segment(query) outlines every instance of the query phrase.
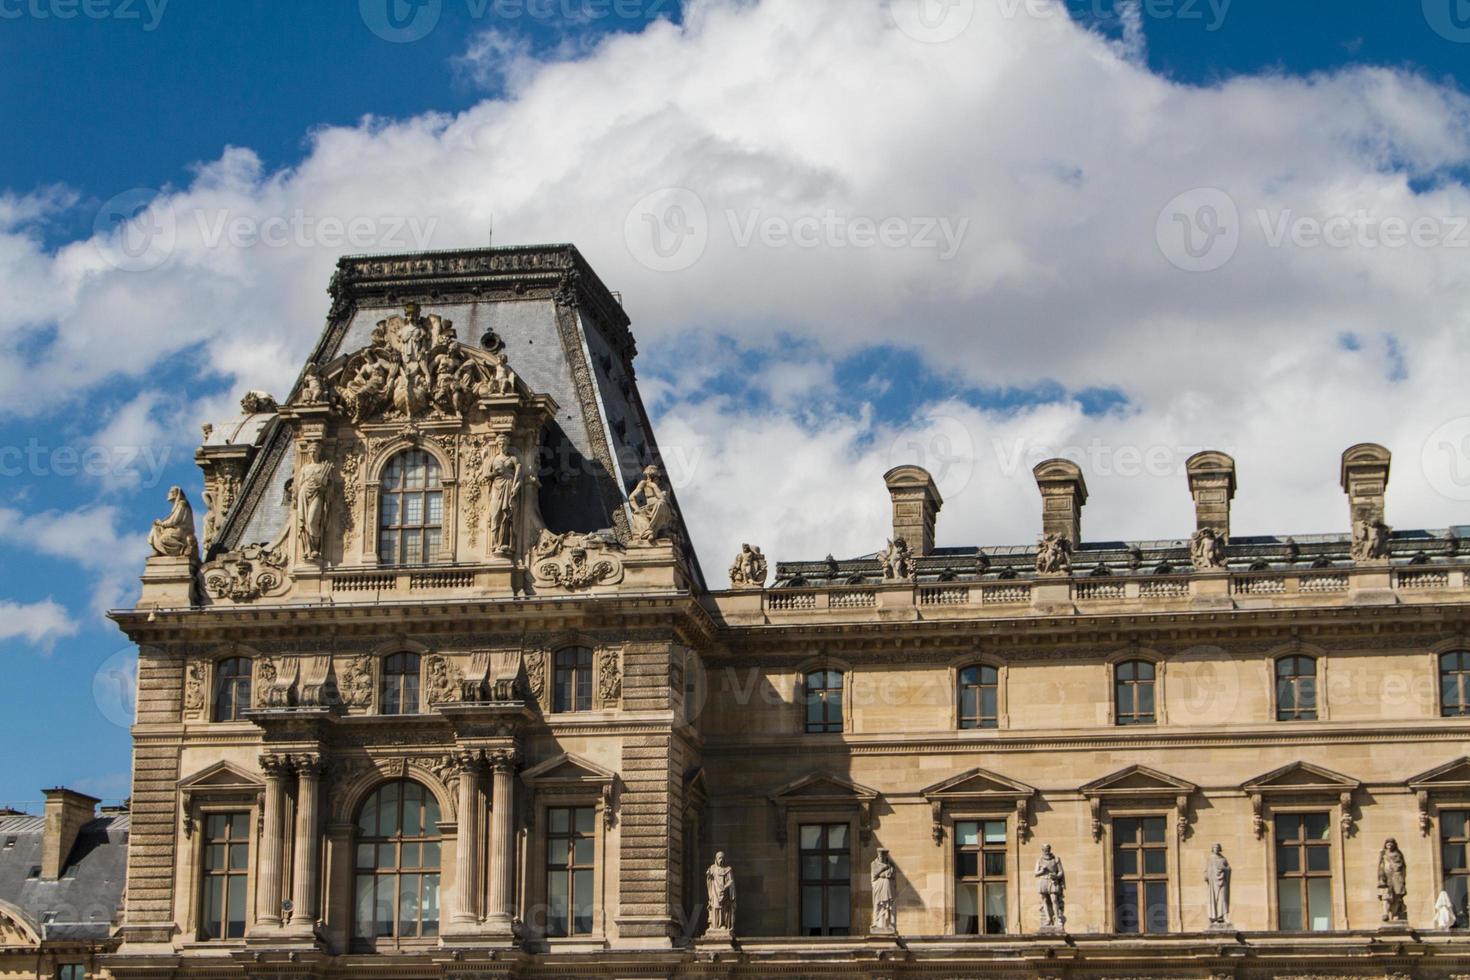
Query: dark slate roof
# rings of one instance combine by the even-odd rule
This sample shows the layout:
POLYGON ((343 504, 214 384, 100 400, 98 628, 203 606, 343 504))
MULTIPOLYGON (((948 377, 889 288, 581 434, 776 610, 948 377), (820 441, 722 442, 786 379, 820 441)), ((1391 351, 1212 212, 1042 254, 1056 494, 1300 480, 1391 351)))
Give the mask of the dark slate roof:
MULTIPOLYGON (((1293 571, 1352 567, 1350 535, 1320 535, 1278 536, 1232 536, 1225 550, 1229 571, 1293 571)), ((1089 542, 1072 551, 1071 563, 1074 576, 1149 576, 1165 574, 1189 574, 1192 570, 1188 538, 1170 540, 1089 542)), ((913 559, 918 583, 950 581, 967 582, 1034 578, 1037 547, 1032 546, 959 547, 936 548, 931 554, 913 559)), ((843 560, 778 562, 773 587, 795 588, 813 586, 875 584, 882 581, 882 570, 876 554, 843 560)), ((1433 565, 1464 561, 1470 554, 1470 525, 1437 530, 1393 531, 1390 540, 1391 561, 1394 566, 1433 565)))
POLYGON ((110 935, 123 898, 130 819, 127 813, 106 813, 83 826, 59 880, 31 877, 32 869, 39 869, 42 861, 43 817, 27 815, 0 816, 0 900, 20 910, 44 940, 65 942, 103 940, 110 935))

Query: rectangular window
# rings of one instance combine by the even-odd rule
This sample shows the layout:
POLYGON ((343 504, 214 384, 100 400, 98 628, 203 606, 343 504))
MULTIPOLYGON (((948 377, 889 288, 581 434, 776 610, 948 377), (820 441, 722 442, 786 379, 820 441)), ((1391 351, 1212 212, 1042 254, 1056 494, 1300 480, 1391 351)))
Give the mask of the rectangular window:
POLYGON ((546 877, 546 936, 563 937, 590 934, 593 930, 596 808, 592 807, 564 807, 548 809, 546 877))
POLYGON ((56 976, 58 980, 86 980, 86 973, 84 965, 80 964, 62 964, 57 966, 56 976))
POLYGON ((203 839, 201 931, 203 938, 208 940, 244 938, 249 860, 249 816, 245 813, 210 814, 206 817, 203 839))
POLYGON ((1115 708, 1116 724, 1122 726, 1155 724, 1155 690, 1156 668, 1152 662, 1137 660, 1118 664, 1115 669, 1115 708))
POLYGON ((560 712, 588 711, 592 709, 592 650, 584 647, 574 647, 556 651, 555 659, 554 696, 553 711, 560 712))
POLYGON ((956 933, 962 935, 998 935, 1006 933, 1007 888, 1006 821, 956 821, 955 826, 955 857, 956 933))
POLYGON ((1280 814, 1275 817, 1276 840, 1278 926, 1283 931, 1330 931, 1332 927, 1330 816, 1325 813, 1309 814, 1280 814))
POLYGON ((1142 933, 1156 934, 1168 931, 1168 902, 1167 819, 1163 817, 1113 819, 1114 905, 1114 923, 1116 932, 1133 934, 1142 933))
POLYGON ((1440 815, 1440 830, 1444 879, 1442 887, 1452 902, 1456 917, 1455 928, 1463 928, 1470 919, 1470 865, 1467 861, 1467 850, 1470 846, 1470 811, 1458 810, 1454 811, 1442 811, 1440 815))
POLYGON ((958 708, 959 728, 964 729, 998 728, 998 669, 992 666, 980 665, 964 669, 959 673, 958 708))
POLYGON ((804 678, 805 698, 805 728, 808 733, 839 733, 843 731, 843 673, 833 670, 818 670, 807 673, 804 678))
POLYGON ((802 825, 799 829, 800 843, 800 914, 801 934, 808 936, 850 936, 851 899, 849 827, 848 823, 802 825))

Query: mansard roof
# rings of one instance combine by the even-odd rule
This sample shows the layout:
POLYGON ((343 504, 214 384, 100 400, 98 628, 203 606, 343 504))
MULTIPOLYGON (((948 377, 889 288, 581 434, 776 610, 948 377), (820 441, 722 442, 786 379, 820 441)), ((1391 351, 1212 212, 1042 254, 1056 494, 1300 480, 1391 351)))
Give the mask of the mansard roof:
POLYGON ((84 941, 105 939, 111 934, 113 920, 121 905, 124 890, 130 818, 129 813, 105 813, 82 826, 60 878, 51 881, 39 878, 43 847, 44 817, 27 815, 0 816, 0 908, 19 920, 23 930, 45 941, 84 941))
MULTIPOLYGON (((293 405, 310 368, 327 375, 349 355, 372 344, 375 325, 416 303, 424 315, 451 321, 466 356, 482 358, 501 351, 527 391, 551 398, 557 413, 545 426, 543 448, 554 472, 542 479, 541 506, 549 526, 556 532, 592 533, 625 525, 626 500, 648 464, 663 464, 635 379, 633 364, 636 348, 620 299, 604 285, 572 245, 502 247, 395 255, 343 257, 328 289, 333 301, 320 338, 290 394, 280 399, 247 396, 243 418, 212 423, 200 453, 246 450, 243 479, 206 558, 280 540, 291 520, 288 482, 295 467, 293 432, 276 407, 293 405)), ((697 579, 698 565, 675 500, 675 535, 697 579)))

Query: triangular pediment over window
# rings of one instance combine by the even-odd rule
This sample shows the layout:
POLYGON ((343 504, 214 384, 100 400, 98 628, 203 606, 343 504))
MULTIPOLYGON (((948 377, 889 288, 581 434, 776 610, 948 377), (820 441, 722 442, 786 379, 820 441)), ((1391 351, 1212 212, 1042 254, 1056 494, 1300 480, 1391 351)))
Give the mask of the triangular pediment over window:
POLYGON ((262 790, 264 785, 260 778, 241 769, 228 762, 220 761, 180 781, 178 786, 181 791, 197 793, 252 791, 262 790))
POLYGON ((1470 757, 1461 757, 1436 767, 1407 780, 1407 785, 1416 790, 1439 791, 1452 790, 1461 791, 1470 790, 1470 757))
POLYGON ((975 768, 921 790, 923 796, 931 800, 957 801, 962 800, 1012 800, 1033 797, 1037 791, 1028 785, 980 768, 975 768))
POLYGON ((827 802, 870 802, 878 796, 877 792, 865 786, 845 780, 827 773, 818 772, 810 774, 782 787, 771 794, 771 800, 787 804, 827 802))
POLYGON ((612 771, 573 754, 566 753, 541 763, 524 772, 521 777, 528 785, 535 786, 579 784, 598 785, 612 785, 617 775, 612 771))
POLYGON ((1265 794, 1275 793, 1351 792, 1361 785, 1358 780, 1319 766, 1298 761, 1270 772, 1244 783, 1244 788, 1247 792, 1265 794))
POLYGON ((1192 794, 1197 788, 1195 784, 1141 765, 1133 765, 1083 785, 1080 790, 1084 796, 1114 796, 1137 797, 1162 796, 1174 797, 1192 794))

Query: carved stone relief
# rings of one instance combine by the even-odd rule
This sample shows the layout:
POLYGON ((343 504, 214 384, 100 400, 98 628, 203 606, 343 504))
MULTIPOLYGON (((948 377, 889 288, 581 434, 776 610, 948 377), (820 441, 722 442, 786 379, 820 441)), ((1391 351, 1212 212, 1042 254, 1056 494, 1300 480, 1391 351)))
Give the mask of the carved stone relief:
POLYGON ((598 670, 598 688, 599 698, 604 707, 620 707, 622 688, 621 661, 619 651, 609 650, 601 652, 598 670))
POLYGON ((186 670, 186 678, 183 704, 186 717, 198 717, 202 712, 205 705, 205 689, 206 671, 203 664, 197 661, 189 664, 186 670))
POLYGON ((1071 570, 1070 560, 1072 544, 1063 534, 1053 532, 1045 535, 1039 540, 1036 561, 1036 571, 1042 574, 1069 574, 1071 570))
POLYGON ((532 698, 544 711, 548 709, 546 673, 548 657, 544 651, 537 650, 526 653, 525 662, 525 667, 528 684, 532 698))
POLYGON ((535 583, 542 586, 557 586, 571 590, 619 583, 623 577, 622 546, 615 540, 603 535, 568 532, 559 534, 544 530, 527 558, 535 583))
POLYGON ((461 681, 460 673, 444 656, 436 654, 425 658, 423 667, 424 673, 423 685, 426 699, 429 704, 439 704, 457 700, 461 681))
POLYGON ((350 659, 338 674, 338 692, 342 703, 347 707, 366 708, 372 707, 376 686, 374 672, 374 657, 360 655, 350 659))
POLYGON ((291 579, 286 570, 287 558, 282 549, 269 549, 266 545, 253 544, 236 551, 228 552, 205 564, 200 571, 205 593, 216 599, 228 599, 235 602, 247 602, 263 597, 273 597, 283 594, 289 587, 291 579))
POLYGON ((763 588, 768 576, 768 566, 767 561, 760 548, 747 544, 742 544, 741 549, 731 566, 729 574, 733 588, 763 588))

